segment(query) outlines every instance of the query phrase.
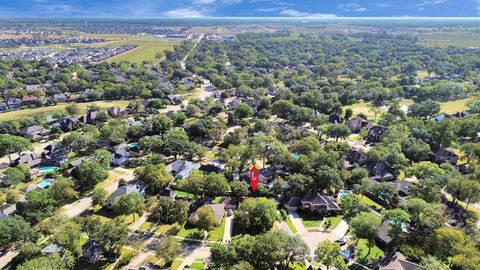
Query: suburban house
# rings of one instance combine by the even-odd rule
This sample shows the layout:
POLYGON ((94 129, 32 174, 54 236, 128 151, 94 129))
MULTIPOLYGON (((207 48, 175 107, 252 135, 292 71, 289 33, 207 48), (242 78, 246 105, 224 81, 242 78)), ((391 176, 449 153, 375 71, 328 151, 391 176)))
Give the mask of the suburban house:
POLYGON ((0 113, 2 113, 8 110, 8 107, 6 103, 4 102, 0 102, 0 113))
POLYGON ((64 131, 70 131, 76 128, 80 125, 80 122, 78 118, 74 117, 70 117, 63 120, 52 125, 59 128, 64 131))
POLYGON ((8 216, 12 214, 17 210, 16 205, 17 204, 3 204, 0 209, 0 219, 6 218, 8 216))
POLYGON ((183 179, 189 175, 193 170, 201 168, 199 163, 183 160, 178 160, 169 164, 166 168, 168 172, 171 172, 174 177, 178 179, 183 179))
POLYGON ((134 192, 139 193, 141 192, 140 187, 137 185, 130 185, 126 186, 122 186, 118 187, 118 189, 111 194, 110 195, 107 199, 107 207, 112 208, 114 203, 115 199, 121 196, 129 194, 134 192))
POLYGON ((121 148, 114 151, 112 155, 112 161, 110 162, 116 166, 121 166, 125 164, 125 163, 129 161, 130 155, 129 151, 125 148, 121 148))
POLYGON ((412 270, 421 269, 420 265, 417 264, 409 261, 406 258, 403 254, 399 252, 395 252, 395 253, 388 254, 380 261, 379 270, 412 270))
POLYGON ((434 151, 430 154, 430 158, 432 162, 439 164, 441 164, 447 162, 453 165, 456 165, 458 161, 458 157, 455 153, 450 150, 442 148, 438 148, 438 149, 434 151))
POLYGON ((304 211, 308 211, 311 213, 322 215, 334 215, 339 214, 342 210, 337 204, 334 197, 323 194, 316 192, 308 192, 301 196, 295 196, 291 197, 285 205, 287 210, 304 211))
POLYGON ((412 184, 412 182, 403 179, 401 180, 397 180, 391 183, 394 185, 395 189, 400 197, 400 198, 404 198, 410 196, 410 187, 412 184))
POLYGON ((374 126, 368 130, 367 140, 369 143, 373 143, 380 142, 386 134, 387 134, 388 130, 386 127, 378 125, 374 126))
POLYGON ((358 133, 360 132, 362 128, 364 128, 368 130, 374 126, 375 125, 361 118, 357 117, 357 118, 352 119, 347 122, 347 126, 351 131, 353 133, 358 133))
POLYGON ((382 162, 377 162, 379 163, 373 163, 365 165, 364 167, 369 173, 369 177, 371 180, 380 181, 387 181, 394 180, 395 176, 393 171, 387 164, 382 162))
POLYGON ((102 252, 100 244, 96 241, 96 240, 90 239, 83 246, 82 245, 83 255, 81 259, 93 264, 97 263, 101 258, 102 256, 102 252))
POLYGON ((86 114, 81 116, 79 119, 80 122, 86 124, 92 124, 92 125, 96 124, 96 120, 98 113, 97 111, 92 111, 94 112, 89 112, 86 114))
POLYGON ((328 119, 329 123, 335 124, 339 124, 343 123, 343 119, 344 120, 342 116, 336 113, 332 114, 331 114, 328 119))
POLYGON ((69 101, 68 100, 68 99, 66 95, 62 93, 63 94, 54 94, 53 97, 53 101, 56 103, 60 103, 69 101))
POLYGON ((122 118, 128 116, 128 115, 130 112, 131 111, 127 109, 123 109, 119 107, 111 107, 107 109, 107 111, 110 117, 115 118, 122 118))
POLYGON ((351 163, 355 163, 360 165, 364 165, 367 161, 368 157, 364 154, 357 150, 350 150, 347 154, 347 160, 351 163))
POLYGON ((383 219, 381 224, 377 231, 377 234, 376 239, 378 243, 384 247, 386 247, 390 244, 393 239, 390 236, 388 232, 389 232, 389 226, 390 228, 389 221, 385 219, 383 219))
POLYGON ((30 168, 34 167, 38 165, 42 162, 42 156, 38 154, 31 152, 33 153, 27 153, 20 156, 20 157, 13 161, 12 166, 18 166, 19 164, 23 164, 30 168))
POLYGON ((53 163, 60 164, 60 165, 68 161, 68 157, 63 149, 59 148, 57 143, 51 143, 50 145, 46 146, 43 150, 42 157, 48 161, 53 163))
POLYGON ((36 106, 38 101, 38 97, 31 95, 26 95, 22 97, 21 101, 21 105, 22 107, 31 106, 36 106))
POLYGON ((172 94, 169 94, 166 96, 168 100, 169 100, 171 104, 177 105, 181 103, 181 100, 176 96, 172 94))
MULTIPOLYGON (((215 224, 218 226, 220 223, 225 213, 225 205, 221 203, 219 204, 206 204, 205 206, 209 207, 211 209, 215 216, 215 224)), ((200 208, 199 207, 196 211, 191 214, 188 220, 189 220, 190 224, 195 224, 198 220, 198 212, 200 208)))
POLYGON ((76 159, 68 164, 66 170, 63 171, 63 176, 68 177, 73 177, 75 178, 77 174, 78 170, 78 166, 83 162, 83 159, 76 159))
POLYGON ((12 111, 16 110, 20 108, 21 108, 22 104, 21 100, 17 98, 9 97, 11 98, 8 98, 6 103, 9 110, 12 111))
POLYGON ((51 133, 51 130, 50 130, 38 125, 34 125, 20 130, 19 133, 29 139, 33 140, 37 140, 51 133))

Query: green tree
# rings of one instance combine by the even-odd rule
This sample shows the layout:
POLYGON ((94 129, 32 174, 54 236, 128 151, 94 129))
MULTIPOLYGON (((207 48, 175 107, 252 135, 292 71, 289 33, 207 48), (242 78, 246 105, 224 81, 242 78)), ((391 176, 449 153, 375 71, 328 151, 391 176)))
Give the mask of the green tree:
POLYGON ((437 102, 431 100, 427 100, 417 103, 415 103, 409 107, 408 111, 408 115, 412 117, 429 118, 434 116, 439 113, 440 109, 440 104, 437 102))
POLYGON ((188 214, 188 203, 184 201, 176 201, 170 198, 165 197, 161 197, 158 202, 158 203, 153 210, 150 216, 153 220, 157 220, 159 223, 166 224, 171 224, 175 223, 182 224, 187 220, 188 214))
POLYGON ((81 189, 86 190, 90 189, 100 182, 108 177, 108 169, 99 162, 95 160, 88 160, 82 162, 78 167, 78 177, 76 180, 81 189))
POLYGON ((197 210, 197 220, 196 220, 194 225, 198 228, 205 231, 209 231, 211 230, 217 225, 215 215, 212 209, 208 206, 202 206, 201 208, 197 210))
POLYGON ((128 235, 128 227, 121 219, 117 218, 109 221, 97 223, 97 227, 92 235, 94 239, 96 239, 107 253, 118 252, 120 251, 121 247, 127 243, 128 235))
POLYGON ((155 251, 155 254, 159 257, 164 259, 167 265, 170 265, 177 256, 181 253, 183 249, 181 245, 176 239, 171 236, 166 236, 161 238, 157 247, 155 251))
POLYGON ((435 239, 434 237, 435 246, 434 253, 440 258, 447 260, 451 256, 455 254, 464 247, 466 240, 465 236, 463 232, 454 228, 443 227, 435 230, 435 239))
POLYGON ((32 148, 31 143, 28 139, 22 137, 6 134, 0 134, 0 156, 3 156, 8 155, 11 164, 12 162, 11 154, 16 153, 19 155, 24 151, 33 149, 32 148))
POLYGON ((421 258, 420 266, 425 270, 450 270, 450 267, 444 263, 433 256, 428 255, 421 258))
POLYGON ((410 216, 408 212, 402 209, 398 208, 394 209, 385 211, 384 214, 385 219, 389 222, 389 228, 388 235, 393 238, 395 243, 397 243, 400 241, 403 234, 403 227, 409 223, 410 221, 410 216))
POLYGON ((9 167, 3 171, 4 178, 3 182, 8 185, 15 185, 18 183, 26 180, 27 176, 23 171, 17 168, 11 167, 9 167))
POLYGON ((407 177, 415 176, 418 178, 435 177, 433 176, 439 175, 444 173, 444 170, 442 169, 436 164, 429 161, 421 161, 423 162, 415 163, 410 167, 405 170, 405 173, 407 177))
POLYGON ((339 269, 346 269, 346 265, 343 259, 340 254, 340 244, 332 242, 328 240, 324 240, 318 244, 315 253, 315 260, 319 263, 325 266, 328 270, 331 266, 335 267, 339 269))
POLYGON ((234 216, 235 221, 234 222, 239 225, 239 228, 245 233, 255 234, 264 233, 270 230, 277 218, 276 206, 272 201, 266 198, 246 198, 240 205, 234 216))
POLYGON ((33 230, 28 222, 24 220, 21 216, 15 216, 9 216, 0 220, 0 247, 4 248, 19 241, 25 241, 29 239, 33 234, 33 230))
POLYGON ((67 113, 71 116, 73 116, 81 114, 82 112, 81 108, 75 103, 71 103, 73 104, 69 104, 65 109, 67 113))
POLYGON ((244 197, 248 195, 248 188, 249 188, 247 183, 243 181, 232 181, 231 183, 230 181, 230 186, 231 194, 236 197, 239 198, 240 198, 244 197))
POLYGON ((66 178, 60 178, 55 181, 49 188, 51 195, 57 202, 61 203, 65 203, 73 201, 77 197, 78 193, 74 188, 74 183, 72 179, 66 178))
POLYGON ((43 270, 50 269, 63 270, 67 270, 72 268, 75 262, 74 258, 68 251, 62 256, 58 253, 54 253, 53 255, 46 257, 38 257, 27 261, 18 266, 16 269, 21 270, 43 270))
POLYGON ((110 168, 110 164, 112 160, 112 155, 109 151, 102 149, 99 149, 95 150, 95 159, 99 161, 103 166, 109 169, 110 168))
POLYGON ((82 233, 80 225, 72 221, 68 221, 67 223, 61 224, 59 228, 57 228, 52 238, 59 244, 69 251, 75 256, 81 255, 82 249, 82 243, 81 245, 82 237, 82 233))
POLYGON ((148 185, 148 191, 153 194, 153 193, 157 193, 162 189, 170 184, 174 179, 172 175, 166 170, 166 166, 163 164, 148 164, 144 167, 142 167, 135 170, 135 174, 143 181, 148 185))
POLYGON ((375 243, 375 239, 377 235, 378 229, 381 225, 381 221, 379 217, 373 213, 369 212, 361 212, 350 220, 350 226, 353 232, 357 238, 357 244, 359 239, 366 239, 368 243, 368 251, 366 255, 362 260, 366 259, 371 252, 371 248, 375 243))
POLYGON ((97 188, 93 190, 92 195, 92 201, 93 205, 105 206, 107 203, 107 199, 108 193, 105 189, 101 188, 97 188))
POLYGON ((138 193, 134 192, 121 196, 115 199, 113 206, 114 211, 119 214, 126 215, 132 215, 135 222, 135 214, 141 216, 146 208, 145 202, 145 198, 138 193))

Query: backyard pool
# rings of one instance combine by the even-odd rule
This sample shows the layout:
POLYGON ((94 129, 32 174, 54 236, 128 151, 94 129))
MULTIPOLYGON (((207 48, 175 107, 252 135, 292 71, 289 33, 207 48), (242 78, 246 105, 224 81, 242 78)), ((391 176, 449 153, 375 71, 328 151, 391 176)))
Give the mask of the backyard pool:
POLYGON ((38 184, 38 187, 42 189, 43 189, 51 185, 53 181, 53 179, 47 179, 38 184))
POLYGON ((39 172, 42 173, 54 172, 55 171, 59 168, 57 167, 41 167, 40 169, 39 167, 39 172))
POLYGON ((339 199, 345 198, 344 197, 349 195, 350 193, 350 191, 346 190, 339 190, 338 196, 338 200, 339 199))
POLYGON ((130 148, 135 148, 139 145, 136 143, 129 143, 128 146, 130 148))
POLYGON ((293 153, 291 156, 296 159, 300 158, 301 155, 298 153, 293 153))

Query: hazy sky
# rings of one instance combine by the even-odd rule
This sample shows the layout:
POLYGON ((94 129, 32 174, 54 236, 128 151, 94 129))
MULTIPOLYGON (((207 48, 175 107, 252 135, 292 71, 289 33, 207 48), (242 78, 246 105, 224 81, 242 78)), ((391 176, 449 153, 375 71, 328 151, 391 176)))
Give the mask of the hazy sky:
POLYGON ((320 17, 349 16, 371 17, 384 16, 446 16, 450 17, 463 16, 480 16, 480 0, 0 0, 0 17, 199 17, 203 16, 238 17, 260 16, 267 17, 303 17, 307 16, 320 17))

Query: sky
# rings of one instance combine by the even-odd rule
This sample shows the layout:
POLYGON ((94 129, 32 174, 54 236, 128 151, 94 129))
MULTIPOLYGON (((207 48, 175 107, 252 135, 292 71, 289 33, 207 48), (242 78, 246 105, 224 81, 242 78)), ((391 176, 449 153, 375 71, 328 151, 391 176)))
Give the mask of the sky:
POLYGON ((0 17, 131 17, 402 17, 406 16, 417 17, 480 17, 480 0, 0 0, 0 17))

